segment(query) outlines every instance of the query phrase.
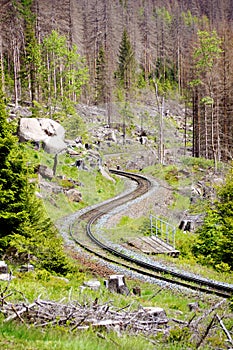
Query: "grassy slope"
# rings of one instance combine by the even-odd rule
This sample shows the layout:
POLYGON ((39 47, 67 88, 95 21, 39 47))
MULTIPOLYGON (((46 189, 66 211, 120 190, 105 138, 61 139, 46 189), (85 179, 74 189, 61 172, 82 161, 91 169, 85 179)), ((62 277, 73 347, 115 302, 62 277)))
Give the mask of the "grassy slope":
MULTIPOLYGON (((185 294, 174 291, 170 291, 155 285, 144 284, 137 281, 129 280, 127 284, 130 290, 136 285, 141 287, 142 292, 141 296, 126 296, 111 294, 105 288, 101 279, 101 287, 99 291, 93 291, 86 289, 81 293, 79 288, 83 281, 91 277, 83 272, 74 276, 69 276, 69 282, 47 274, 40 271, 23 274, 15 273, 17 278, 12 281, 9 290, 13 291, 13 295, 6 299, 7 301, 20 300, 27 300, 31 302, 40 295, 41 300, 60 300, 64 303, 70 300, 78 300, 80 304, 88 303, 92 303, 95 298, 98 298, 98 303, 101 304, 111 301, 114 306, 121 308, 131 305, 131 309, 136 309, 140 306, 158 306, 164 308, 168 317, 187 321, 191 319, 194 314, 189 310, 188 303, 199 301, 200 309, 196 316, 200 315, 206 309, 208 309, 218 300, 213 298, 202 298, 198 295, 185 294)), ((32 350, 59 349, 63 350, 68 349, 111 349, 113 345, 121 349, 155 349, 155 345, 151 344, 143 335, 131 336, 123 333, 120 337, 115 333, 111 332, 107 332, 103 329, 70 332, 68 328, 64 328, 57 326, 49 327, 42 331, 32 326, 28 328, 17 321, 7 324, 5 324, 1 321, 0 341, 1 349, 12 350, 18 350, 23 349, 32 350)), ((169 338, 160 335, 151 337, 151 341, 156 342, 156 349, 189 349, 189 333, 186 337, 185 329, 181 332, 181 326, 173 330, 173 332, 169 338)), ((209 345, 202 348, 209 349, 219 344, 219 338, 224 338, 218 330, 209 341, 209 345)), ((227 326, 233 325, 231 321, 227 326)))
MULTIPOLYGON (((16 277, 11 283, 9 289, 15 291, 6 301, 17 300, 23 296, 31 302, 40 294, 42 299, 60 300, 61 298, 77 300, 81 303, 85 301, 91 301, 98 297, 100 304, 112 300, 113 304, 122 307, 131 304, 135 307, 139 305, 146 306, 159 306, 164 308, 168 317, 178 318, 182 320, 190 320, 193 315, 188 306, 190 302, 199 301, 200 309, 197 316, 210 307, 216 301, 212 298, 183 294, 153 285, 144 284, 137 281, 126 281, 131 290, 136 284, 142 288, 142 296, 121 296, 108 293, 103 285, 103 280, 98 278, 101 282, 101 289, 97 292, 86 290, 81 295, 80 286, 83 281, 92 278, 91 272, 86 270, 76 262, 79 272, 72 276, 68 276, 69 282, 64 281, 43 271, 38 271, 25 274, 13 273, 16 277)), ((6 350, 18 350, 23 349, 27 350, 68 349, 112 349, 113 346, 120 349, 189 349, 193 347, 189 342, 189 335, 179 326, 173 330, 169 339, 160 336, 156 339, 151 339, 157 344, 155 345, 141 335, 136 337, 123 334, 120 338, 114 333, 103 330, 71 333, 66 329, 62 329, 58 327, 41 331, 32 326, 28 328, 17 321, 15 323, 5 324, 1 315, 0 348, 6 350)), ((78 188, 82 193, 83 203, 70 203, 63 194, 56 195, 52 194, 45 198, 45 205, 49 214, 54 221, 83 207, 105 199, 111 197, 123 189, 123 182, 117 181, 116 186, 99 176, 96 172, 88 173, 79 171, 69 165, 73 161, 65 156, 59 156, 58 174, 63 174, 80 182, 84 185, 78 188)), ((193 261, 189 255, 179 260, 181 266, 190 268, 190 263, 193 270, 199 273, 201 269, 204 275, 218 279, 229 278, 209 269, 203 269, 193 261)), ((202 349, 224 348, 225 338, 219 329, 207 339, 206 345, 202 349)), ((43 152, 37 153, 29 148, 30 157, 33 164, 38 162, 53 167, 53 158, 43 152)), ((167 171, 162 172, 158 167, 150 167, 143 172, 156 177, 160 176, 164 179, 175 180, 174 187, 178 187, 177 181, 173 176, 175 172, 167 171)), ((129 222, 127 217, 119 224, 119 230, 125 231, 124 225, 132 226, 134 232, 142 226, 141 220, 129 222)), ((177 197, 173 209, 181 206, 184 210, 184 197, 177 197)), ((179 178, 179 185, 187 184, 188 180, 179 178)), ((5 287, 5 282, 0 282, 1 292, 5 287)), ((171 258, 164 258, 165 262, 171 263, 171 258)), ((233 326, 232 322, 226 324, 229 328, 233 326)))

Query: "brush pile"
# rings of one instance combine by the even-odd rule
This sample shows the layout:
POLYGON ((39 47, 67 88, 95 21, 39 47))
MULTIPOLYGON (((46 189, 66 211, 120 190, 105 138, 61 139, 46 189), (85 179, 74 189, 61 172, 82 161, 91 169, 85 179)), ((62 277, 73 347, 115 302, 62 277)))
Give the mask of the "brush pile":
POLYGON ((97 298, 94 302, 82 305, 77 301, 66 303, 54 301, 42 300, 38 297, 32 304, 21 302, 16 304, 4 302, 0 310, 5 316, 4 322, 8 322, 16 319, 22 323, 36 327, 56 326, 69 327, 70 331, 81 330, 85 330, 91 327, 92 329, 97 328, 112 330, 119 332, 127 331, 132 334, 141 333, 154 335, 157 332, 165 332, 168 327, 168 319, 163 309, 158 307, 148 308, 144 308, 140 307, 136 310, 130 311, 130 305, 122 309, 117 309, 110 304, 112 303, 98 304, 97 298))

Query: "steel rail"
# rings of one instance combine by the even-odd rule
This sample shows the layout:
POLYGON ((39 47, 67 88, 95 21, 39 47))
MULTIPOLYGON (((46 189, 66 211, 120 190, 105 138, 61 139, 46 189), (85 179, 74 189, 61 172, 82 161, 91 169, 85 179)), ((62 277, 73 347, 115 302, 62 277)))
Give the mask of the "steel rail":
POLYGON ((110 247, 97 239, 93 234, 90 227, 102 216, 107 212, 118 206, 123 204, 146 193, 151 186, 150 180, 143 176, 121 171, 111 169, 109 172, 129 178, 138 184, 137 188, 133 191, 118 198, 114 198, 110 203, 106 203, 101 205, 96 208, 89 211, 81 216, 78 220, 87 220, 86 227, 86 233, 90 240, 95 243, 95 245, 117 257, 134 265, 130 265, 117 262, 111 258, 107 257, 86 245, 81 243, 74 236, 72 232, 73 226, 70 227, 70 234, 75 242, 90 252, 108 261, 116 263, 142 274, 159 279, 188 288, 198 290, 206 293, 213 294, 226 298, 232 297, 233 291, 233 287, 224 285, 214 281, 208 281, 204 279, 180 273, 164 267, 154 266, 154 265, 129 256, 110 247), (180 280, 175 280, 160 274, 166 274, 175 278, 180 280), (135 265, 147 270, 142 270, 134 266, 135 265), (159 273, 159 275, 150 272, 151 270, 159 273), (191 283, 195 283, 197 285, 190 284, 191 283))

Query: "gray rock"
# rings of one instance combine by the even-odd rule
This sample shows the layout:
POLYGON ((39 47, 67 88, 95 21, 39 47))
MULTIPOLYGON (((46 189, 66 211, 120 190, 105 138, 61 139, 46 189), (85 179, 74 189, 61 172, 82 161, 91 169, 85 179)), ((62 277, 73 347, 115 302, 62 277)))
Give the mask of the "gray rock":
POLYGON ((44 178, 52 179, 53 177, 53 170, 44 165, 40 165, 38 169, 38 173, 44 178))
POLYGON ((53 193, 58 194, 63 192, 63 187, 61 186, 56 185, 56 184, 51 182, 51 183, 44 181, 40 181, 40 186, 41 190, 46 191, 47 195, 49 193, 53 193))
POLYGON ((33 265, 31 264, 24 264, 26 265, 22 265, 20 268, 20 272, 25 272, 34 271, 35 269, 33 265))
POLYGON ((117 140, 114 130, 110 130, 108 134, 106 135, 107 139, 108 140, 113 142, 117 142, 117 140))
POLYGON ((108 180, 114 183, 115 183, 115 181, 109 174, 101 165, 99 168, 99 171, 103 177, 104 177, 108 180))
POLYGON ((146 313, 150 313, 149 314, 154 316, 155 317, 164 318, 165 320, 166 316, 166 313, 164 309, 160 307, 143 307, 143 309, 146 313))
POLYGON ((8 265, 4 262, 6 261, 0 261, 0 274, 3 274, 8 273, 8 265))
POLYGON ((75 202, 81 202, 82 200, 82 194, 76 189, 70 189, 65 192, 65 193, 69 200, 75 202))
POLYGON ((10 273, 2 273, 4 274, 0 274, 0 280, 3 281, 9 281, 13 279, 14 278, 16 278, 10 273))
POLYGON ((63 127, 60 124, 53 120, 45 118, 22 118, 20 119, 18 135, 21 142, 27 141, 42 142, 44 146, 45 151, 49 153, 58 153, 66 149, 67 145, 64 141, 65 131, 63 127))
POLYGON ((141 144, 143 145, 147 144, 148 140, 149 139, 145 136, 141 136, 140 139, 139 138, 141 144))
POLYGON ((54 154, 59 153, 67 148, 67 146, 65 142, 58 136, 50 136, 52 137, 48 137, 45 141, 44 139, 43 145, 44 145, 43 147, 45 151, 46 152, 50 154, 54 154))
POLYGON ((98 280, 91 280, 84 282, 84 286, 88 287, 93 290, 97 290, 99 289, 101 284, 100 283, 98 280))

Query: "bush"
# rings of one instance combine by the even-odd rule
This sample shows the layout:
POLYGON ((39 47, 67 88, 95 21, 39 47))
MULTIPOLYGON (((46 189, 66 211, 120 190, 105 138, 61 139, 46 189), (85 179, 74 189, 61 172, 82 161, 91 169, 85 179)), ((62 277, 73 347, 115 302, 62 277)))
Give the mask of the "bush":
POLYGON ((233 169, 228 174, 225 185, 218 189, 218 198, 208 210, 202 226, 198 231, 198 238, 196 243, 193 248, 193 252, 198 258, 198 259, 207 264, 213 265, 216 269, 233 269, 233 257, 232 253, 233 249, 233 169))

